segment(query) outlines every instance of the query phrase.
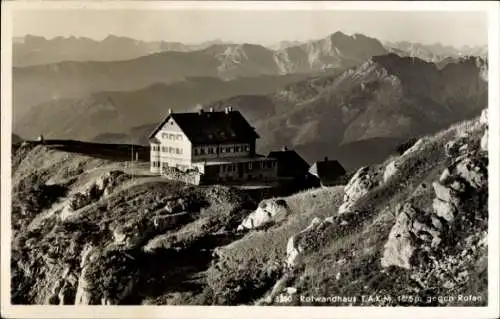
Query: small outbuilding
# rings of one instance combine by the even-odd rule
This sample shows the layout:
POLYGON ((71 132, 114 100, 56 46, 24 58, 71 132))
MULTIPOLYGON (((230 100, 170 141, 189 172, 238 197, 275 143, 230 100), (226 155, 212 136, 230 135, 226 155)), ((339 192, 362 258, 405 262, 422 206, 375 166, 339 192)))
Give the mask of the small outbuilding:
POLYGON ((295 150, 290 150, 285 146, 279 151, 273 151, 269 153, 268 157, 273 158, 277 160, 277 177, 287 177, 297 179, 301 179, 305 178, 308 173, 309 165, 295 150))
POLYGON ((325 159, 322 161, 315 162, 309 169, 309 174, 315 177, 319 181, 320 185, 325 187, 330 186, 338 185, 340 182, 342 176, 346 174, 346 172, 342 165, 336 160, 329 160, 326 156, 325 159))

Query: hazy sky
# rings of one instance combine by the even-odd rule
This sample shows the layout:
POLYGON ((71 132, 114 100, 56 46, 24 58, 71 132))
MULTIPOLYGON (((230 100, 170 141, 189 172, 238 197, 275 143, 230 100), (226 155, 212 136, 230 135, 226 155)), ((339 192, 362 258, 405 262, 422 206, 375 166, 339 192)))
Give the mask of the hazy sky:
POLYGON ((369 11, 266 11, 192 10, 176 11, 128 10, 63 9, 65 10, 16 10, 13 16, 13 36, 22 36, 29 34, 44 36, 50 38, 57 36, 83 36, 100 40, 111 34, 145 40, 161 40, 194 43, 217 39, 235 42, 246 42, 266 44, 273 44, 283 40, 304 40, 320 38, 339 30, 348 34, 360 33, 387 41, 407 41, 431 44, 438 42, 455 46, 487 44, 487 15, 483 12, 423 12, 401 11, 397 12, 369 11))

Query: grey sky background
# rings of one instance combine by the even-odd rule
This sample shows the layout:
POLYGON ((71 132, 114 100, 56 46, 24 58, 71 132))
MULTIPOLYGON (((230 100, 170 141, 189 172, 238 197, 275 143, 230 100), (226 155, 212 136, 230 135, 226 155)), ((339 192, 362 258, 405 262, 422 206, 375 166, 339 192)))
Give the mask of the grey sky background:
POLYGON ((284 41, 300 41, 321 38, 339 30, 347 34, 360 33, 386 41, 407 41, 427 44, 440 43, 454 46, 487 44, 488 21, 486 12, 442 11, 425 12, 405 11, 273 11, 213 9, 207 10, 126 10, 64 9, 62 10, 15 10, 13 17, 13 35, 17 37, 29 34, 52 38, 58 36, 82 36, 100 40, 111 34, 118 36, 125 36, 141 40, 161 40, 188 43, 197 43, 217 39, 234 42, 245 42, 269 45, 284 41))

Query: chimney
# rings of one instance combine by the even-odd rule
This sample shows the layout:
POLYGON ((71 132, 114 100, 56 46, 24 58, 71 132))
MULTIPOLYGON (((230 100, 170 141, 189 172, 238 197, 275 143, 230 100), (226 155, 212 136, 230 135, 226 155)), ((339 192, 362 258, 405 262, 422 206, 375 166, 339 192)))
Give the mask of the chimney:
POLYGON ((282 151, 287 151, 288 149, 286 145, 282 147, 282 151))
POLYGON ((214 108, 212 107, 210 107, 209 110, 210 112, 214 112, 214 108))
POLYGON ((328 162, 328 157, 324 157, 324 161, 327 162, 328 162))
POLYGON ((229 111, 229 107, 225 107, 225 109, 224 109, 226 114, 229 114, 230 110, 229 111))
POLYGON ((170 107, 168 110, 168 114, 172 114, 172 110, 170 107))
POLYGON ((232 111, 232 106, 228 106, 229 113, 230 112, 232 111))
POLYGON ((199 115, 202 115, 204 113, 203 109, 199 109, 198 112, 199 115))

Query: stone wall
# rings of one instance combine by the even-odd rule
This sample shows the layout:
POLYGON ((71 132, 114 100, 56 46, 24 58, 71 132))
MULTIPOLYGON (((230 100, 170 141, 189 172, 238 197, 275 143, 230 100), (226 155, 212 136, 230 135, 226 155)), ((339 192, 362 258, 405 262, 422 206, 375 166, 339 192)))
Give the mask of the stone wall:
POLYGON ((203 175, 197 171, 192 170, 184 172, 176 168, 172 167, 164 167, 162 171, 162 176, 163 176, 168 179, 171 180, 181 181, 189 184, 200 185, 202 182, 202 177, 203 175))

